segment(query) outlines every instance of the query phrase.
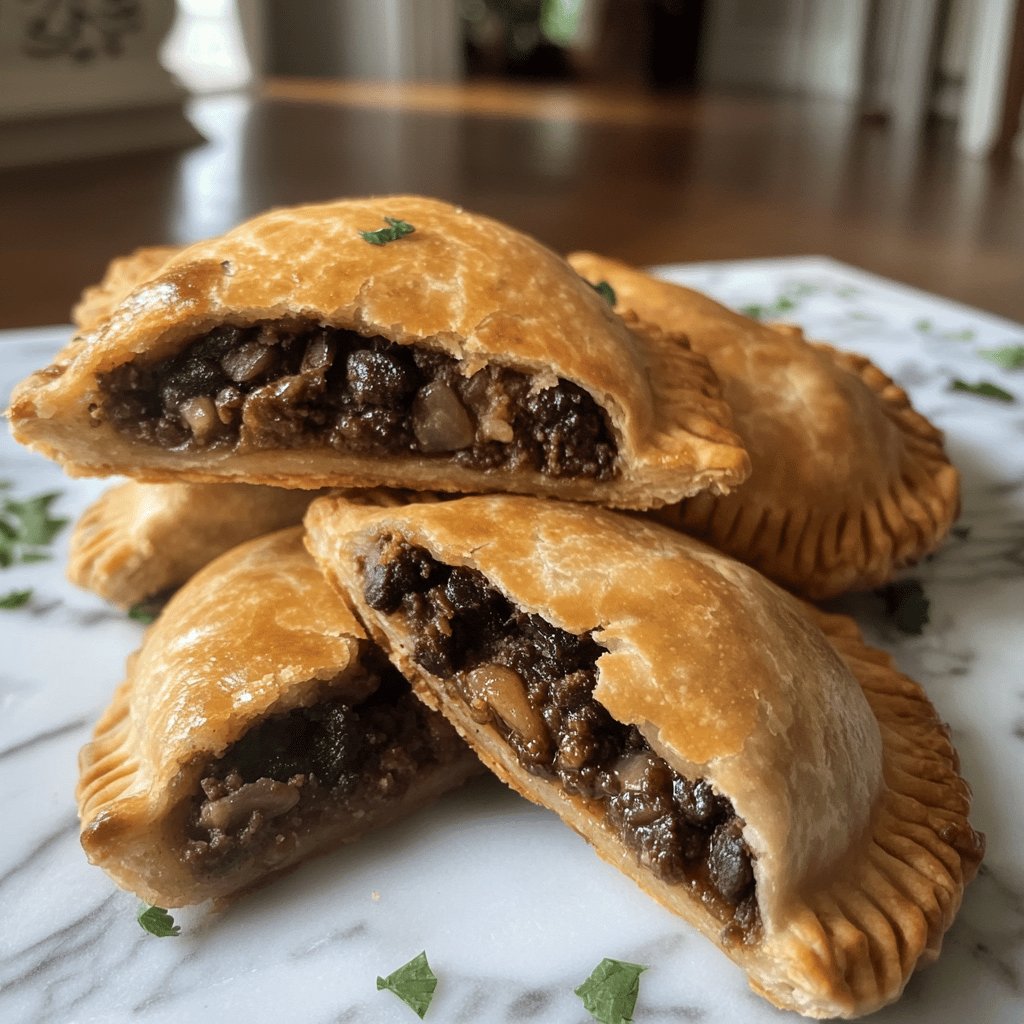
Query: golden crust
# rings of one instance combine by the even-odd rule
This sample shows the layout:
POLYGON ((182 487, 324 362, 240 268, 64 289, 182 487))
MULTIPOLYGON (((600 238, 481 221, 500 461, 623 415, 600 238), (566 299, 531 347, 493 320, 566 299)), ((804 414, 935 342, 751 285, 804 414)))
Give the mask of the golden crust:
POLYGON ((154 275, 174 255, 181 251, 182 246, 164 245, 136 249, 132 253, 114 258, 108 266, 101 281, 84 289, 78 302, 72 309, 72 322, 82 331, 88 330, 107 317, 113 309, 139 285, 154 275))
POLYGON ((520 490, 633 507, 649 507, 709 489, 724 493, 749 473, 747 456, 730 430, 730 416, 704 360, 658 332, 630 330, 565 262, 533 240, 494 221, 430 199, 396 196, 282 209, 257 217, 223 236, 183 250, 83 336, 71 342, 52 365, 23 381, 14 392, 9 414, 16 439, 61 462, 71 475, 127 474, 143 480, 235 481, 293 487, 385 485, 446 490, 520 490), (90 426, 89 408, 97 399, 97 376, 141 356, 155 360, 174 353, 191 339, 222 323, 243 324, 289 317, 305 318, 406 344, 423 343, 459 358, 468 374, 487 363, 512 366, 551 384, 561 376, 583 387, 606 412, 619 446, 619 475, 609 482, 552 478, 534 471, 482 471, 412 455, 366 456, 325 449, 172 452, 127 440, 108 422, 90 426), (414 223, 415 233, 385 246, 368 245, 358 232, 379 227, 387 215, 414 223))
MULTIPOLYGON (((811 985, 821 978, 833 987, 840 1015, 849 1017, 871 1012, 897 998, 915 968, 933 962, 940 953, 943 936, 957 914, 966 884, 974 877, 984 853, 984 837, 969 824, 971 790, 959 773, 959 760, 948 730, 920 686, 898 671, 889 655, 866 645, 855 622, 846 616, 830 615, 804 604, 803 611, 828 638, 860 684, 881 730, 885 782, 866 841, 855 848, 829 881, 811 892, 793 920, 794 945, 787 951, 811 985)), ((752 981, 753 986, 779 1005, 791 996, 787 989, 777 993, 752 981)))
POLYGON ((308 505, 319 493, 241 484, 143 484, 132 481, 110 488, 85 510, 71 534, 67 574, 70 581, 123 608, 177 587, 220 554, 248 540, 300 523, 308 505))
POLYGON ((128 675, 96 727, 93 740, 81 752, 77 797, 82 828, 81 839, 90 861, 103 867, 117 883, 160 906, 176 906, 229 895, 326 847, 348 841, 404 815, 468 777, 477 767, 470 753, 422 770, 413 786, 400 798, 385 802, 362 818, 341 823, 326 833, 312 832, 280 859, 270 855, 222 876, 199 879, 183 864, 184 822, 204 767, 264 717, 314 703, 326 694, 361 696, 365 688, 358 660, 368 640, 345 603, 332 592, 301 545, 301 528, 293 528, 237 547, 206 567, 173 597, 128 665, 128 675))
POLYGON ((524 795, 555 810, 606 858, 718 944, 748 972, 752 986, 778 1005, 813 1016, 857 1016, 897 998, 914 966, 933 957, 981 855, 981 842, 966 821, 969 791, 957 773, 956 755, 924 694, 878 653, 864 647, 851 621, 819 615, 745 567, 678 533, 614 513, 525 498, 484 497, 398 509, 352 508, 327 497, 312 504, 306 518, 307 544, 331 582, 351 598, 365 624, 429 705, 443 711, 491 770, 524 795), (524 770, 491 724, 474 722, 463 703, 449 698, 442 682, 417 665, 399 619, 375 614, 363 599, 360 561, 386 533, 425 547, 444 563, 473 566, 518 606, 576 634, 588 632, 609 652, 600 657, 594 696, 618 721, 637 725, 657 751, 688 778, 706 777, 745 822, 744 838, 753 855, 763 935, 751 944, 728 942, 721 918, 682 887, 664 884, 642 867, 587 802, 524 770), (899 932, 897 967, 874 957, 899 932))
POLYGON ((616 292, 617 306, 671 330, 685 332, 694 350, 706 356, 722 382, 723 394, 733 409, 736 428, 752 457, 752 474, 740 490, 723 497, 705 494, 658 512, 660 521, 701 537, 793 589, 815 599, 875 587, 891 579, 895 571, 933 551, 945 537, 959 510, 959 477, 944 453, 941 433, 912 408, 905 392, 866 358, 805 340, 799 328, 763 325, 731 311, 697 292, 657 279, 612 260, 587 253, 573 253, 568 260, 586 279, 608 281, 616 292))

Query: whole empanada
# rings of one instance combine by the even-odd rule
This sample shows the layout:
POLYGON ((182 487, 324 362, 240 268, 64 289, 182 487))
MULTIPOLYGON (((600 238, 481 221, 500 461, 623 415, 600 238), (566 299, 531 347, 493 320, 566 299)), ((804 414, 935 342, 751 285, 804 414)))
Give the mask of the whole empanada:
POLYGON ((662 526, 602 510, 528 498, 491 496, 391 509, 355 508, 325 497, 312 504, 306 518, 307 542, 330 580, 355 602, 361 618, 426 703, 442 711, 492 771, 527 797, 552 809, 665 906, 695 925, 745 969, 752 987, 780 1007, 819 1017, 861 1015, 896 999, 914 968, 934 958, 982 855, 983 841, 967 821, 970 798, 946 731, 920 688, 896 671, 886 656, 865 647, 851 621, 819 615, 744 565, 662 526))
POLYGON ((299 487, 386 485, 448 491, 520 491, 640 508, 673 501, 706 489, 724 492, 747 476, 749 460, 729 428, 730 416, 705 359, 659 331, 627 326, 561 259, 533 240, 499 223, 434 200, 395 196, 276 210, 179 252, 42 370, 16 388, 9 413, 15 437, 81 475, 125 474, 148 481, 240 482, 299 487), (388 242, 371 233, 381 228, 399 236, 388 242))
POLYGON ((146 484, 130 481, 110 488, 89 506, 77 522, 71 536, 67 573, 69 581, 125 608, 176 588, 217 556, 245 541, 300 523, 309 502, 321 493, 243 484, 146 484))
POLYGON ((479 764, 445 721, 416 700, 405 681, 363 631, 344 602, 333 593, 302 546, 300 527, 235 547, 199 573, 174 596, 129 662, 128 674, 80 757, 78 796, 82 843, 89 857, 122 886, 161 906, 177 906, 232 895, 303 859, 407 815, 476 772, 479 764))
POLYGON ((606 280, 615 291, 618 306, 669 330, 685 332, 692 347, 710 360, 735 416, 735 427, 751 455, 753 473, 743 486, 728 496, 701 495, 656 513, 661 521, 701 537, 798 592, 817 599, 884 584, 899 569, 932 552, 947 534, 959 510, 959 477, 944 451, 941 433, 912 408, 906 394, 866 358, 806 340, 798 328, 765 325, 731 311, 698 292, 654 278, 615 261, 587 253, 573 253, 568 260, 590 281, 606 280))

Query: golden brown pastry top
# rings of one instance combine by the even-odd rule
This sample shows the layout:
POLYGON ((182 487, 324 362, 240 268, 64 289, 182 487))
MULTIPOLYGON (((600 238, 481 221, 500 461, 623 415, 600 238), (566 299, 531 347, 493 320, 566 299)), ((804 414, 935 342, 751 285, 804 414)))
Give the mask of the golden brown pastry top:
POLYGON ((78 303, 72 308, 72 322, 82 331, 86 331, 107 317, 113 309, 139 285, 152 276, 174 255, 180 251, 182 246, 163 245, 139 248, 126 255, 115 257, 109 264, 101 281, 84 289, 78 303))
POLYGON ((314 817, 279 849, 271 843, 215 872, 196 871, 189 861, 188 817, 201 794, 199 784, 209 765, 265 718, 326 700, 360 703, 379 685, 374 651, 348 607, 329 587, 303 547, 301 527, 258 538, 229 551, 198 573, 173 597, 128 664, 127 677, 97 725, 92 741, 82 749, 77 793, 83 845, 91 861, 103 867, 120 885, 161 906, 177 906, 231 895, 308 856, 404 816, 472 775, 480 766, 439 718, 427 721, 424 743, 437 754, 436 761, 423 764, 409 788, 383 789, 351 815, 314 817))
MULTIPOLYGON (((688 778, 708 778, 747 822, 745 836, 756 861, 762 917, 769 929, 784 916, 803 886, 835 861, 865 828, 882 780, 878 729, 858 685, 817 629, 809 628, 797 602, 747 567, 664 527, 600 510, 537 499, 493 496, 393 509, 355 508, 327 497, 312 504, 306 519, 310 548, 329 575, 366 551, 389 530, 429 550, 444 563, 475 567, 518 606, 574 634, 590 633, 608 652, 600 657, 594 696, 618 721, 637 725, 655 749, 688 778)), ((347 568, 343 586, 350 592, 361 584, 347 568)))
POLYGON ((946 534, 960 507, 958 475, 944 453, 941 433, 911 408, 907 395, 865 358, 806 341, 798 328, 763 324, 730 310, 698 292, 650 276, 618 262, 589 253, 573 253, 568 261, 589 280, 607 280, 616 292, 617 306, 672 331, 684 332, 693 348, 709 358, 734 414, 736 428, 751 455, 752 473, 742 488, 723 498, 706 495, 664 512, 662 521, 697 534, 795 590, 816 598, 881 585, 899 568, 931 552, 946 534))
MULTIPOLYGON (((198 752, 219 754, 271 708, 282 711, 309 702, 320 681, 331 680, 349 667, 365 634, 346 604, 325 586, 323 578, 302 547, 301 528, 292 528, 234 549, 209 565, 170 600, 163 613, 148 630, 144 644, 130 662, 129 674, 134 686, 131 728, 135 735, 134 754, 150 770, 136 776, 132 791, 146 803, 168 799, 177 775, 198 752), (259 647, 253 647, 252 636, 261 637, 259 647)), ((90 793, 82 805, 83 818, 89 816, 90 793)))
MULTIPOLYGON (((468 374, 489 361, 534 373, 546 387, 562 376, 586 389, 608 413, 627 469, 618 485, 607 488, 612 501, 637 507, 674 499, 708 487, 725 491, 748 473, 747 457, 729 429, 730 415, 705 360, 658 332, 632 331, 564 261, 532 239, 497 222, 435 200, 405 195, 280 209, 257 217, 220 237, 193 245, 176 255, 54 361, 16 388, 9 413, 16 438, 61 461, 71 473, 106 474, 117 470, 154 481, 180 475, 199 481, 232 475, 240 481, 312 487, 355 483, 351 471, 332 473, 328 450, 312 458, 309 451, 276 459, 276 476, 260 456, 186 455, 130 444, 107 424, 89 426, 88 409, 97 398, 97 376, 141 355, 148 360, 163 358, 217 325, 301 317, 406 344, 423 342, 459 358, 468 374), (407 220, 416 232, 384 246, 369 245, 359 233, 383 227, 385 216, 407 220)), ((364 480, 359 482, 428 485, 430 481, 364 480)))
POLYGON ((948 734, 920 687, 898 672, 887 655, 866 647, 853 621, 819 612, 789 596, 748 568, 662 527, 613 513, 524 498, 486 497, 398 509, 351 508, 326 497, 315 502, 307 515, 307 543, 332 582, 355 602, 362 618, 427 703, 442 710, 492 771, 527 797, 553 809, 655 898, 704 932, 747 971, 751 986, 778 1006, 816 1017, 852 1017, 871 1012, 898 997, 915 967, 934 960, 983 853, 984 842, 967 821, 971 798, 948 734), (446 684, 419 665, 403 617, 375 614, 365 601, 360 560, 386 532, 422 545, 443 562, 477 568, 516 605, 574 633, 590 630, 608 653, 598 658, 595 696, 619 721, 636 723, 656 751, 686 777, 709 779, 745 822, 743 837, 752 854, 762 932, 752 941, 737 941, 689 887, 658 880, 584 799, 525 769, 492 724, 473 716, 446 684))

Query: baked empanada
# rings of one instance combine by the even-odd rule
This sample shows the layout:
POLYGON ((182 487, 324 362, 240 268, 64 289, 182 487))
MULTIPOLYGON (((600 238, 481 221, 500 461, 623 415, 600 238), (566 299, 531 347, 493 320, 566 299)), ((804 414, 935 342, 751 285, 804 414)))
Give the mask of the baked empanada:
POLYGON ((161 906, 178 906, 231 895, 304 858, 407 815, 478 771, 478 762, 443 719, 414 698, 407 683, 367 637, 345 604, 333 593, 302 546, 301 527, 261 538, 228 552, 194 577, 174 596, 129 663, 128 675, 80 756, 78 795, 82 843, 89 857, 122 886, 161 906))
POLYGON ((305 488, 345 485, 384 485, 448 491, 520 491, 640 508, 673 501, 709 488, 724 493, 750 470, 706 360, 660 332, 628 327, 565 262, 533 240, 499 223, 434 200, 396 196, 276 210, 177 254, 44 369, 16 388, 9 413, 15 438, 58 460, 75 476, 121 473, 149 481, 241 482, 305 488), (416 229, 383 245, 363 237, 389 221, 416 229))
POLYGON ((71 534, 67 574, 70 581, 124 608, 176 588, 217 556, 245 541, 300 523, 309 502, 321 493, 242 484, 146 484, 130 481, 106 490, 82 515, 71 534))
POLYGON ((551 808, 659 901, 694 924, 746 970, 752 987, 780 1007, 819 1017, 865 1014, 896 998, 916 965, 933 960, 983 852, 983 840, 968 824, 969 795, 946 731, 919 687, 895 670, 886 656, 865 647, 851 621, 818 615, 749 568, 671 529, 611 512, 531 498, 491 496, 391 509, 353 508, 326 497, 312 504, 306 518, 307 543, 330 580, 355 601, 358 613, 424 701, 442 711, 494 772, 528 798, 551 808))
POLYGON ((111 311, 141 283, 151 277, 174 255, 181 251, 182 246, 165 245, 139 248, 127 255, 116 257, 110 262, 101 281, 84 289, 78 303, 72 309, 72 322, 83 331, 87 331, 109 315, 111 311))
POLYGON ((944 451, 941 433, 912 408, 906 394, 866 358, 806 340, 798 328, 763 324, 733 312, 697 292, 649 276, 617 262, 587 253, 574 253, 568 259, 588 281, 606 280, 616 292, 617 306, 672 331, 685 332, 693 349, 709 358, 735 416, 735 428, 751 454, 752 474, 744 486, 726 497, 703 494, 657 513, 662 522, 702 537, 783 584, 812 598, 826 598, 849 590, 874 588, 890 580, 896 570, 932 552, 946 535, 959 510, 959 477, 944 451))

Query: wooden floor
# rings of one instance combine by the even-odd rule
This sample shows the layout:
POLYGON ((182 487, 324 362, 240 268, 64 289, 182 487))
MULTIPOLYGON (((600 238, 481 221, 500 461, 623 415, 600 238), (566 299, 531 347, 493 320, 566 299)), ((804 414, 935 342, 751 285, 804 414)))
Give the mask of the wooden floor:
POLYGON ((81 288, 100 276, 108 258, 142 244, 189 241, 220 232, 249 215, 274 205, 369 193, 414 192, 440 196, 508 221, 561 250, 589 248, 640 263, 824 253, 882 274, 1024 321, 1024 164, 971 160, 957 153, 949 130, 933 129, 920 139, 904 138, 881 125, 863 124, 849 107, 835 102, 710 96, 674 99, 544 88, 387 86, 280 80, 268 83, 259 97, 227 96, 195 100, 189 112, 209 142, 187 151, 123 156, 0 173, 0 327, 62 322, 81 288))

